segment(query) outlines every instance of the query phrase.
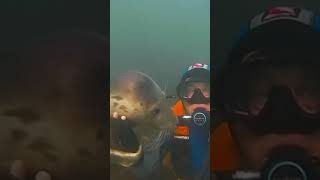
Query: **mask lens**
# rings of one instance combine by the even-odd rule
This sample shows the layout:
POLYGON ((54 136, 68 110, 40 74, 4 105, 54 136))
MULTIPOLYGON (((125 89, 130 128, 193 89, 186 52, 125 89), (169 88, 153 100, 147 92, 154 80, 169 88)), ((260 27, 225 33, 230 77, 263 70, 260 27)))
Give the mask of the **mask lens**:
POLYGON ((180 89, 180 95, 185 98, 192 98, 192 97, 197 89, 201 91, 202 95, 207 98, 210 98, 210 87, 209 83, 201 82, 188 82, 190 83, 186 83, 184 87, 183 85, 180 89))
POLYGON ((312 114, 320 113, 320 73, 314 68, 303 68, 299 67, 279 68, 266 67, 262 68, 257 68, 251 71, 247 68, 243 68, 240 72, 235 73, 226 78, 224 95, 225 99, 225 104, 228 108, 230 110, 235 113, 245 115, 258 115, 263 109, 268 99, 273 87, 278 86, 287 87, 300 109, 305 113, 312 114))
POLYGON ((308 71, 310 72, 306 72, 304 77, 303 78, 303 82, 300 86, 293 88, 293 94, 295 98, 297 103, 302 110, 310 114, 315 114, 320 112, 320 86, 319 77, 320 79, 319 73, 315 70, 313 71, 312 69, 308 71))

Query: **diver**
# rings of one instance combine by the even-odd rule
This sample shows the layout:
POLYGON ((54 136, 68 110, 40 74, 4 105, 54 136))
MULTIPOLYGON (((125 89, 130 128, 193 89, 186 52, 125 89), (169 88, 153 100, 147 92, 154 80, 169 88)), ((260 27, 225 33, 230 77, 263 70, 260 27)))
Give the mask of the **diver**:
POLYGON ((169 150, 171 155, 171 161, 173 165, 173 170, 178 179, 188 180, 186 179, 210 179, 209 135, 210 133, 210 67, 205 64, 197 63, 188 67, 187 71, 183 75, 177 87, 177 92, 178 100, 173 108, 173 111, 178 118, 178 122, 172 143, 171 142, 169 150))
POLYGON ((217 111, 223 117, 219 125, 214 128, 211 146, 211 170, 217 180, 222 179, 261 179, 265 180, 280 179, 290 179, 313 180, 320 179, 320 145, 319 141, 320 135, 320 50, 320 18, 314 13, 305 9, 292 7, 274 7, 254 17, 247 25, 239 40, 232 49, 229 55, 227 64, 217 86, 217 111))

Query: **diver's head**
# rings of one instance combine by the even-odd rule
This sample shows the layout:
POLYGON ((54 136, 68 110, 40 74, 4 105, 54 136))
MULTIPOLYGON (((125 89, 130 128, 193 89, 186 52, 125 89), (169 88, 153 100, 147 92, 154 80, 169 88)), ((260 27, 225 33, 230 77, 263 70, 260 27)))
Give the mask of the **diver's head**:
POLYGON ((242 160, 242 166, 254 170, 260 170, 271 155, 274 150, 282 146, 300 148, 309 156, 315 159, 320 159, 320 113, 320 49, 318 27, 319 18, 309 11, 297 8, 276 7, 262 13, 252 19, 247 31, 232 50, 229 56, 229 63, 221 82, 219 95, 223 109, 228 118, 233 135, 239 146, 242 160))
POLYGON ((210 73, 209 66, 205 64, 203 64, 197 63, 190 66, 187 71, 183 76, 178 86, 177 87, 177 92, 178 96, 182 101, 186 111, 188 114, 192 114, 196 109, 201 108, 207 111, 210 111, 210 73))

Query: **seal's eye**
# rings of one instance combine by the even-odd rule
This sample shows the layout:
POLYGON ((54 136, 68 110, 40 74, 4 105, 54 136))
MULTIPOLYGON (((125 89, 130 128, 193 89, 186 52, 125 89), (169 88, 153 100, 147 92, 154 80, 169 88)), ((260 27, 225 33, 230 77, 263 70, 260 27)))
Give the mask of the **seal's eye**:
POLYGON ((160 113, 160 109, 158 108, 157 108, 153 110, 153 114, 156 115, 160 113))
POLYGON ((155 118, 158 118, 160 114, 161 111, 160 108, 156 107, 158 108, 153 108, 151 111, 151 116, 155 118))

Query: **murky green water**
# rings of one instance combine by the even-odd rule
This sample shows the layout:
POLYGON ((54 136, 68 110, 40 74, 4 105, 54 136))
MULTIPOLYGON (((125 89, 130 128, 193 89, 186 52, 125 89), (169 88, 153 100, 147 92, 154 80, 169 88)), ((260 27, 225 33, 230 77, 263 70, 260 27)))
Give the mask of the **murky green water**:
POLYGON ((197 62, 210 63, 210 0, 119 0, 111 0, 110 5, 111 12, 110 17, 111 21, 110 26, 110 50, 111 54, 110 58, 111 80, 118 74, 130 70, 139 70, 148 74, 158 82, 162 88, 168 83, 168 93, 175 93, 175 87, 180 79, 184 68, 190 64, 197 62))

